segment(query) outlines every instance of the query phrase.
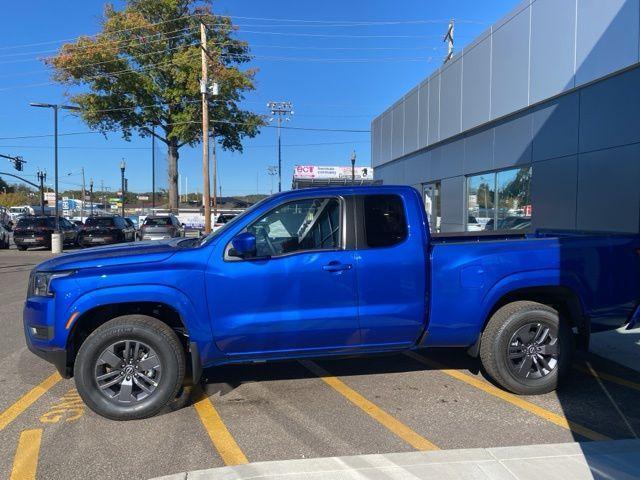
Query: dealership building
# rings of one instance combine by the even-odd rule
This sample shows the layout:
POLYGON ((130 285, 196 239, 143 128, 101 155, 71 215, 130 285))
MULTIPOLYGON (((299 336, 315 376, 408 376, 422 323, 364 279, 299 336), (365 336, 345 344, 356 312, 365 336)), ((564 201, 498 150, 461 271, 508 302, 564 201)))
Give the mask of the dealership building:
POLYGON ((433 228, 443 232, 544 228, 583 231, 640 232, 640 0, 526 0, 372 121, 371 146, 375 178, 387 184, 409 184, 422 191, 433 228))

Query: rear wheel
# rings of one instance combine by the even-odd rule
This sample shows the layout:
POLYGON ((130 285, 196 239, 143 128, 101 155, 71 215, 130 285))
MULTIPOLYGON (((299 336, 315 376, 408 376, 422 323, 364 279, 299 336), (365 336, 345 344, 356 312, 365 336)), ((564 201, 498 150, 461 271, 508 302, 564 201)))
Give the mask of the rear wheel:
POLYGON ((480 356, 483 366, 488 374, 502 387, 514 393, 528 395, 543 394, 555 390, 571 364, 574 347, 571 329, 566 320, 561 318, 556 310, 546 305, 528 301, 517 301, 504 306, 493 315, 483 333, 481 341, 480 356))
POLYGON ((138 419, 153 416, 176 397, 183 383, 185 368, 184 351, 174 331, 165 324, 154 318, 141 315, 128 315, 111 320, 98 328, 83 343, 76 358, 74 371, 77 390, 87 405, 95 412, 105 417, 116 420, 138 419))
POLYGON ((17 249, 20 251, 26 251, 28 247, 26 246, 21 245, 17 245, 17 249))

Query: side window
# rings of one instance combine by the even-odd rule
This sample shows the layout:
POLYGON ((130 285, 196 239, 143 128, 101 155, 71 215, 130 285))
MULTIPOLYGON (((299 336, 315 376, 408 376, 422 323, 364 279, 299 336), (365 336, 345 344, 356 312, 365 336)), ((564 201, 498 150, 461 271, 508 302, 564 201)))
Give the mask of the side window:
POLYGON ((257 256, 276 256, 301 251, 329 249, 340 249, 340 202, 337 198, 316 198, 305 199, 287 203, 277 207, 249 226, 246 230, 256 235, 257 256))
POLYGON ((126 224, 122 218, 118 217, 117 217, 113 220, 115 220, 115 226, 118 228, 126 228, 126 224))
POLYGON ((394 195, 372 195, 364 197, 364 222, 366 241, 367 246, 372 248, 379 247, 387 247, 395 245, 404 241, 407 236, 407 226, 403 203, 401 197, 394 195))

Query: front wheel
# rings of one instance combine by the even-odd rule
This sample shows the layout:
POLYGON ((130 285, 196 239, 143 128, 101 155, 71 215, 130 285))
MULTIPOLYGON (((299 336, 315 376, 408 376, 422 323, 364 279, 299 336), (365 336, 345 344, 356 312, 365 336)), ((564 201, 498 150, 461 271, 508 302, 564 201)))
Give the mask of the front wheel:
POLYGON ((28 247, 26 246, 21 245, 17 245, 17 249, 20 251, 26 251, 28 247))
POLYGON ((571 364, 574 348, 571 328, 555 309, 543 304, 527 301, 518 301, 503 306, 490 319, 482 335, 480 353, 482 365, 491 378, 505 389, 517 394, 530 395, 543 394, 555 390, 571 364))
POLYGON ((115 420, 129 420, 149 417, 154 415, 175 398, 183 384, 185 365, 184 351, 174 331, 165 324, 154 318, 141 315, 127 315, 111 320, 98 328, 84 341, 78 353, 74 368, 75 381, 78 392, 88 406, 95 412, 104 417, 115 420))

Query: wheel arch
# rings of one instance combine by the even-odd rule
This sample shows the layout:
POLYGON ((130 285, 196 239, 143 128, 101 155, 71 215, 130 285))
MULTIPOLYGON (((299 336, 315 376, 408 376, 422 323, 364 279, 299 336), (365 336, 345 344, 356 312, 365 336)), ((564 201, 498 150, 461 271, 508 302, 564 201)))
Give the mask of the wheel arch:
POLYGON ((194 384, 199 380, 202 370, 201 350, 198 345, 204 341, 212 339, 207 319, 203 322, 191 322, 199 316, 186 296, 180 292, 169 291, 165 292, 163 287, 153 286, 156 294, 150 294, 148 290, 137 290, 129 288, 106 289, 93 291, 76 301, 69 311, 76 314, 71 326, 66 340, 67 362, 67 373, 71 375, 76 356, 81 345, 92 332, 111 319, 127 315, 145 315, 156 319, 166 324, 175 331, 184 349, 187 360, 189 378, 194 384), (118 290, 126 289, 126 296, 118 290))

